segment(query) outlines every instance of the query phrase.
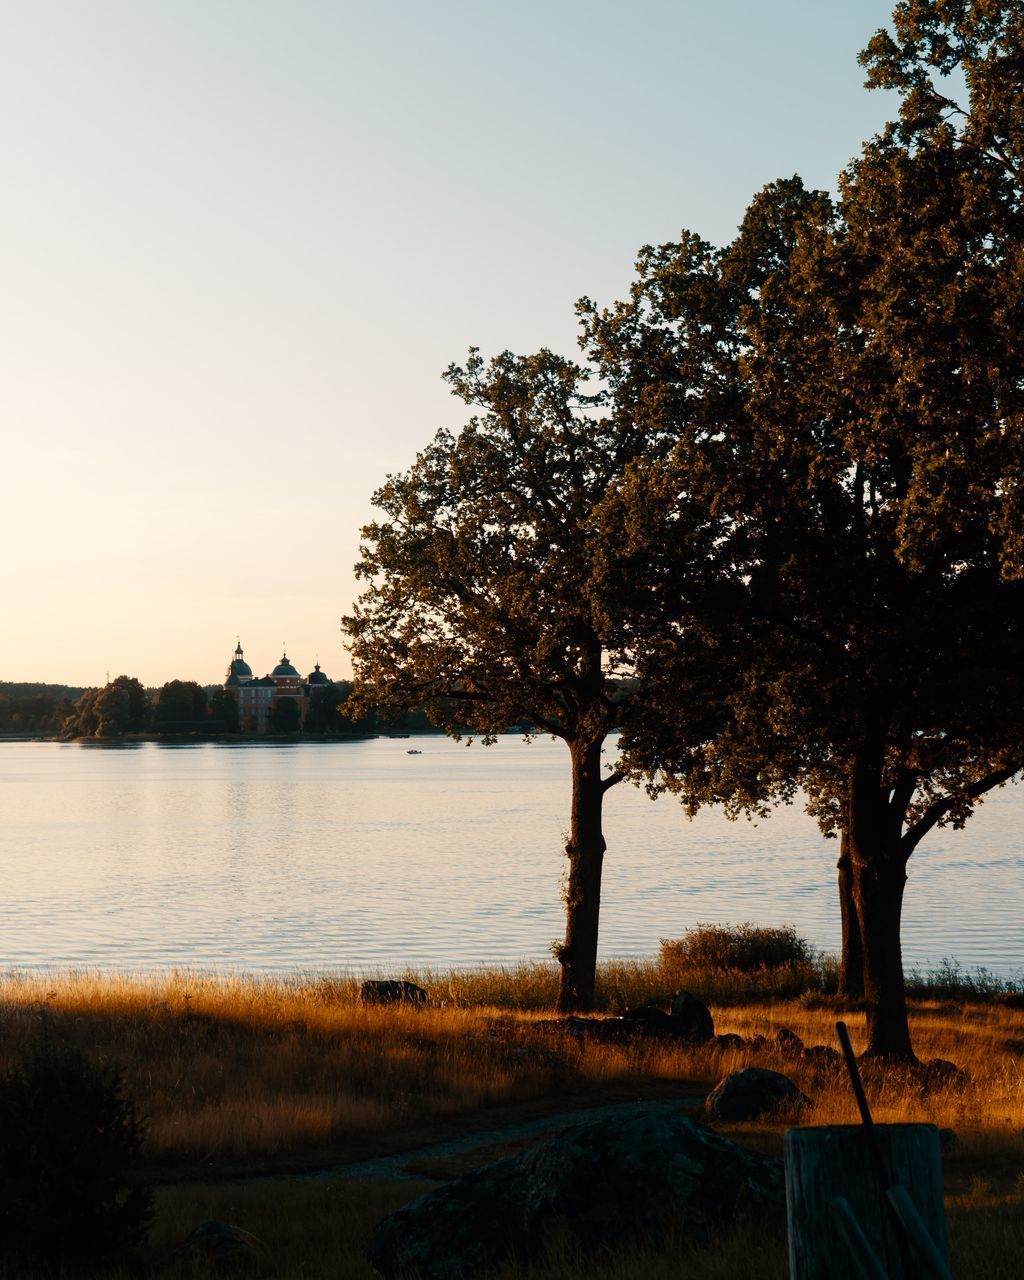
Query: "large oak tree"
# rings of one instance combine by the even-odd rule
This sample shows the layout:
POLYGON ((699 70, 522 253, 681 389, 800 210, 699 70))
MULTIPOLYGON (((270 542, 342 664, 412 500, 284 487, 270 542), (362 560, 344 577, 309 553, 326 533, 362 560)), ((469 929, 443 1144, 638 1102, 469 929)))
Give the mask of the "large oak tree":
MULTIPOLYGON (((869 1054, 912 1060, 902 978, 900 919, 908 858, 936 824, 962 826, 985 791, 1009 779, 1024 763, 1024 690, 1021 675, 1024 618, 1014 506, 1020 487, 1020 233, 1008 121, 998 142, 948 120, 911 69, 934 46, 904 26, 902 47, 877 38, 867 57, 909 86, 904 119, 871 142, 846 172, 837 209, 780 183, 757 199, 738 240, 718 258, 725 318, 715 350, 731 357, 735 404, 714 433, 687 433, 670 462, 637 468, 608 507, 612 567, 632 564, 633 652, 650 706, 630 727, 626 757, 632 771, 682 792, 691 807, 714 799, 749 808, 804 790, 825 831, 841 834, 863 952, 869 1054), (732 579, 725 609, 696 608, 673 534, 681 513, 697 504, 715 512, 732 579), (714 732, 701 739, 675 690, 688 689, 694 664, 705 667, 715 657, 727 712, 714 732)), ((645 401, 673 413, 680 397, 664 381, 688 345, 664 299, 671 299, 672 247, 667 245, 628 306, 649 339, 621 347, 635 382, 651 379, 645 401)), ((1021 25, 1002 25, 997 61, 1015 68, 1021 25)), ((902 5, 915 13, 1007 11, 1008 5, 902 5)), ((611 313, 604 319, 611 347, 630 325, 611 313)))
POLYGON ((560 1010, 588 1009, 593 1003, 603 860, 606 847, 601 817, 605 794, 622 776, 602 769, 602 744, 625 712, 624 695, 591 594, 599 506, 631 458, 653 440, 646 427, 615 411, 606 390, 591 390, 587 368, 543 350, 525 358, 506 353, 486 362, 476 353, 446 375, 452 390, 477 412, 460 432, 440 431, 407 472, 389 478, 373 498, 383 517, 363 530, 362 559, 356 571, 368 586, 343 624, 350 638, 357 688, 346 709, 360 711, 421 706, 448 732, 479 734, 486 740, 524 722, 567 743, 571 774, 565 938, 555 950, 561 966, 560 1010))

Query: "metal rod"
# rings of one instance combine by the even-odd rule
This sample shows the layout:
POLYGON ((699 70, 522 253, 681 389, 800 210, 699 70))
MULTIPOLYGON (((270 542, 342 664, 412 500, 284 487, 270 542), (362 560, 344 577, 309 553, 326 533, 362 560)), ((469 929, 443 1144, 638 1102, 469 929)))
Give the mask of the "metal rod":
POLYGON ((873 1127, 873 1121, 857 1063, 848 1029, 844 1021, 840 1020, 835 1025, 837 1034, 842 1050, 852 1087, 864 1126, 873 1127))

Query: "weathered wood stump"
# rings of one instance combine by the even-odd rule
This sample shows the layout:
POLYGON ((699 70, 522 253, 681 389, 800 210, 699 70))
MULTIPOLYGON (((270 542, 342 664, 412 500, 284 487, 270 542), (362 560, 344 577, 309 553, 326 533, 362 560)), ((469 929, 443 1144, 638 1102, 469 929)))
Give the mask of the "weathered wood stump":
POLYGON ((886 1194, 890 1186, 903 1185, 942 1258, 948 1260, 939 1135, 935 1126, 922 1124, 873 1125, 886 1173, 886 1185, 881 1185, 867 1130, 863 1125, 792 1128, 786 1132, 784 1146, 789 1244, 790 1280, 861 1280, 865 1272, 855 1259, 847 1240, 848 1213, 835 1201, 844 1200, 889 1280, 914 1280, 934 1273, 917 1262, 917 1254, 900 1227, 886 1194))

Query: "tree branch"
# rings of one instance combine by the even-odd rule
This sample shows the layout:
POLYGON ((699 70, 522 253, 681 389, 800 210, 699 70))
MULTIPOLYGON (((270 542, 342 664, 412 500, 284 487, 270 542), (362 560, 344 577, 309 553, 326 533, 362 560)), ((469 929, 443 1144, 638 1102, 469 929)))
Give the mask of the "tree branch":
POLYGON ((1020 764, 1014 764, 994 771, 967 787, 963 792, 936 800, 926 809, 922 816, 902 837, 900 846, 908 858, 923 837, 963 798, 973 800, 987 791, 1011 779, 1020 769, 1020 764))

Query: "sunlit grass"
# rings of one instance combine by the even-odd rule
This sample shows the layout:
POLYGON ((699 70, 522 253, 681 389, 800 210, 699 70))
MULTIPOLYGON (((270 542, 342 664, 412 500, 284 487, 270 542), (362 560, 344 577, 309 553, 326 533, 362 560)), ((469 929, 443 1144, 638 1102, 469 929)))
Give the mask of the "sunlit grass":
MULTIPOLYGON (((116 975, 11 975, 0 981, 0 1066, 12 1060, 46 1022, 53 1034, 99 1058, 123 1063, 130 1087, 150 1121, 149 1151, 156 1158, 271 1155, 350 1143, 368 1135, 396 1134, 445 1117, 465 1116, 491 1108, 593 1093, 630 1081, 652 1087, 714 1082, 729 1072, 751 1064, 783 1070, 816 1102, 813 1123, 855 1123, 858 1117, 844 1073, 814 1069, 814 1065, 766 1045, 718 1051, 647 1040, 628 1045, 583 1042, 545 1026, 555 997, 556 966, 534 965, 513 969, 407 975, 429 988, 433 1004, 425 1008, 359 1006, 357 979, 341 976, 270 978, 177 973, 159 977, 116 975)), ((956 1130, 962 1146, 1024 1160, 1024 1017, 1000 1003, 916 1002, 912 1014, 913 1039, 920 1058, 945 1057, 968 1071, 972 1079, 922 1092, 917 1081, 895 1074, 872 1085, 873 1108, 879 1121, 920 1120, 956 1130)), ((734 1032, 747 1039, 785 1025, 811 1044, 834 1045, 836 1009, 820 992, 797 999, 777 997, 772 974, 746 975, 746 1000, 740 974, 689 972, 687 986, 710 1001, 718 1033, 734 1032)), ((681 982, 679 970, 653 960, 606 965, 601 972, 602 1004, 610 1011, 666 999, 681 982)), ((856 1045, 863 1037, 863 1014, 847 1012, 856 1045)))
MULTIPOLYGON (((489 1128, 541 1109, 563 1110, 589 1102, 669 1094, 697 1107, 706 1089, 730 1071, 752 1064, 782 1070, 816 1103, 801 1123, 855 1123, 858 1116, 844 1072, 824 1069, 765 1044, 722 1051, 655 1041, 611 1044, 578 1039, 551 1025, 558 973, 553 964, 517 968, 403 975, 427 987, 432 1003, 424 1008, 359 1006, 357 978, 332 975, 280 978, 179 973, 158 977, 98 974, 10 975, 0 981, 0 1069, 42 1030, 100 1059, 117 1061, 149 1122, 148 1154, 164 1176, 190 1182, 162 1188, 148 1258, 157 1275, 201 1277, 214 1273, 174 1252, 198 1221, 215 1217, 251 1230, 264 1244, 256 1274, 310 1280, 336 1275, 370 1276, 364 1252, 374 1223, 417 1191, 415 1183, 373 1184, 268 1180, 192 1184, 220 1164, 229 1174, 344 1162, 381 1151, 407 1149, 467 1128, 489 1128)), ((957 1280, 1011 1280, 1024 1243, 1024 1014, 996 998, 1006 992, 958 986, 951 1004, 948 981, 936 999, 914 998, 910 1020, 919 1057, 949 1059, 971 1074, 969 1080, 922 1091, 919 1079, 897 1073, 870 1082, 873 1111, 879 1121, 925 1121, 956 1131, 957 1145, 946 1161, 951 1250, 957 1280)), ((600 1004, 607 1013, 665 1000, 682 985, 710 1002, 718 1031, 750 1038, 786 1026, 809 1044, 835 1044, 834 1019, 843 1015, 859 1048, 864 1042, 864 1014, 839 1007, 821 979, 795 994, 793 966, 745 973, 688 967, 665 955, 658 959, 605 965, 600 974, 600 1004)), ((638 1280, 684 1273, 702 1280, 783 1280, 787 1270, 784 1235, 739 1226, 700 1249, 683 1241, 595 1261, 562 1255, 530 1269, 535 1280, 638 1280)), ((786 1116, 764 1123, 724 1127, 737 1141, 779 1155, 786 1116)))

